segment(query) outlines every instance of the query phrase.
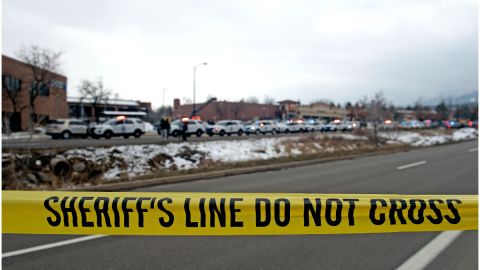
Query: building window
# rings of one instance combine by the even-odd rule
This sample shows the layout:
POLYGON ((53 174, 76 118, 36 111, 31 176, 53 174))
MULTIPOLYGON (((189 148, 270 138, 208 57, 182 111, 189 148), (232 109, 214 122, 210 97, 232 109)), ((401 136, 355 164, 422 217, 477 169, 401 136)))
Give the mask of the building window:
POLYGON ((45 84, 42 83, 39 88, 39 95, 42 96, 49 96, 49 87, 45 84))
POLYGON ((50 86, 56 88, 64 90, 66 90, 66 83, 64 82, 52 79, 51 79, 49 83, 50 86))
POLYGON ((49 96, 49 89, 48 85, 45 84, 41 82, 36 84, 37 83, 32 82, 32 83, 31 87, 32 91, 38 91, 38 95, 41 96, 49 96))
POLYGON ((5 75, 7 76, 3 76, 3 80, 2 83, 5 88, 9 91, 20 91, 21 89, 21 80, 19 79, 17 79, 11 76, 5 75))

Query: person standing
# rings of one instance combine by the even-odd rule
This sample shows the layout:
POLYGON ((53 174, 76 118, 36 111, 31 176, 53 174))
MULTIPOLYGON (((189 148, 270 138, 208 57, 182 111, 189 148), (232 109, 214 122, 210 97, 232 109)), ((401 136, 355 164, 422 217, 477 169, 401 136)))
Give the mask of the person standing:
POLYGON ((182 127, 182 141, 186 141, 187 139, 188 124, 188 120, 184 121, 182 121, 183 126, 182 127))
POLYGON ((168 139, 170 133, 170 129, 171 129, 170 123, 168 119, 166 119, 165 122, 165 138, 168 139))
POLYGON ((164 138, 165 124, 165 120, 162 118, 160 121, 160 123, 157 131, 160 136, 161 134, 162 138, 164 138))

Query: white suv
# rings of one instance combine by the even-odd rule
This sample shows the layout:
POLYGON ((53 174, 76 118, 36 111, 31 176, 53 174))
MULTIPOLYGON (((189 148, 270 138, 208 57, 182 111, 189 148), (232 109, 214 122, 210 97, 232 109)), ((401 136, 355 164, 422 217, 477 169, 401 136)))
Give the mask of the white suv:
POLYGON ((351 132, 353 129, 353 124, 350 122, 340 122, 342 123, 338 124, 338 130, 342 131, 343 132, 351 132))
MULTIPOLYGON (((204 124, 202 121, 189 119, 188 121, 187 119, 187 135, 191 135, 194 134, 198 137, 202 137, 202 134, 206 133, 206 129, 204 124)), ((183 130, 183 123, 179 118, 171 123, 170 135, 174 137, 180 136, 182 134, 183 130)))
POLYGON ((263 120, 261 121, 257 121, 254 123, 246 126, 245 128, 245 132, 247 135, 252 134, 263 134, 270 133, 274 134, 278 133, 278 128, 275 122, 273 121, 267 120, 263 120))
POLYGON ((235 120, 223 120, 212 126, 212 132, 213 134, 217 134, 223 137, 226 133, 229 137, 232 134, 236 134, 240 137, 244 132, 244 126, 241 121, 235 120))
POLYGON ((133 119, 124 118, 116 119, 112 119, 98 125, 95 125, 93 128, 92 136, 96 138, 103 137, 106 139, 109 139, 114 136, 122 136, 127 139, 129 136, 133 136, 136 138, 138 138, 145 133, 145 127, 143 122, 139 119, 131 118, 133 119))
POLYGON ((291 122, 282 122, 277 124, 279 128, 279 132, 287 133, 298 132, 303 132, 307 129, 306 128, 302 123, 299 123, 295 121, 291 122))
POLYGON ((62 138, 65 139, 69 139, 73 136, 79 136, 83 138, 88 138, 88 125, 83 121, 79 119, 58 119, 56 120, 51 120, 47 122, 46 129, 46 134, 52 137, 52 139, 62 138))

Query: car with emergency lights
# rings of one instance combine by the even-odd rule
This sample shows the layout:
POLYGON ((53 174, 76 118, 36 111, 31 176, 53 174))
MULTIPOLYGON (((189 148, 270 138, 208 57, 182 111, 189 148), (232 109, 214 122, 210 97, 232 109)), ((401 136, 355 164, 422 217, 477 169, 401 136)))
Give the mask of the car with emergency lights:
POLYGON ((323 123, 316 120, 307 120, 309 121, 305 121, 305 131, 311 132, 322 131, 322 129, 324 125, 323 123))
POLYGON ((324 125, 321 131, 324 132, 336 132, 338 129, 338 125, 340 122, 339 120, 335 120, 328 123, 329 124, 324 125))
POLYGON ((398 122, 387 119, 388 120, 384 120, 384 121, 380 126, 379 124, 379 129, 386 130, 390 130, 397 129, 399 127, 399 123, 398 122))
POLYGON ((182 135, 183 131, 183 125, 187 123, 187 133, 186 131, 187 136, 196 135, 197 137, 201 137, 206 131, 205 123, 203 121, 199 120, 195 120, 187 118, 181 118, 183 119, 179 119, 175 120, 171 123, 170 136, 177 137, 182 135))
POLYGON ((265 134, 269 133, 273 134, 277 134, 279 130, 277 125, 274 121, 268 120, 263 120, 259 121, 256 121, 251 124, 245 126, 245 130, 244 130, 246 135, 255 134, 265 134))
POLYGON ((78 119, 58 119, 56 120, 51 120, 47 122, 46 129, 46 135, 50 135, 52 139, 58 139, 60 138, 65 139, 69 139, 76 136, 83 138, 88 138, 88 125, 85 121, 78 119))
POLYGON ((222 120, 211 126, 212 129, 211 132, 216 135, 222 136, 227 135, 229 136, 233 134, 238 134, 236 135, 241 136, 244 132, 244 126, 242 122, 238 120, 222 120))
POLYGON ((459 122, 455 120, 450 120, 448 121, 444 121, 442 122, 442 126, 448 129, 451 129, 460 128, 461 126, 460 122, 459 122))
POLYGON ((109 120, 101 124, 98 124, 92 127, 90 131, 92 137, 97 138, 102 138, 109 139, 113 137, 123 136, 126 140, 131 136, 136 138, 140 138, 145 132, 145 127, 143 121, 139 119, 135 118, 127 118, 123 116, 119 116, 109 120))
POLYGON ((282 133, 290 133, 303 132, 307 130, 307 128, 303 123, 303 121, 289 121, 285 122, 281 122, 277 124, 278 128, 278 131, 282 133))

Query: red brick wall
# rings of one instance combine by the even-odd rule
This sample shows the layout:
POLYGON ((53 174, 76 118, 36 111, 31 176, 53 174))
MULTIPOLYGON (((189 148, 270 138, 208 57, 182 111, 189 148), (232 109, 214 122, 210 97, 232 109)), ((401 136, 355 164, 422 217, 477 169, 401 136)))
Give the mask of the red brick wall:
MULTIPOLYGON (((207 121, 212 120, 214 121, 230 119, 243 120, 251 120, 255 118, 264 119, 272 119, 276 118, 279 109, 279 105, 259 104, 240 102, 214 101, 206 106, 200 111, 196 115, 201 117, 201 119, 207 121)), ((178 118, 191 115, 193 104, 181 105, 179 100, 174 100, 174 110, 173 117, 178 118)), ((204 104, 196 104, 197 109, 204 104)))
MULTIPOLYGON (((21 112, 22 124, 22 130, 27 130, 30 117, 28 92, 33 80, 33 74, 30 66, 24 63, 3 55, 2 56, 2 76, 11 76, 22 81, 20 93, 17 99, 18 101, 17 110, 21 112)), ((67 94, 66 89, 55 88, 57 87, 50 85, 49 96, 38 96, 35 101, 35 113, 39 115, 45 115, 49 117, 49 119, 66 118, 68 117, 68 105, 66 99, 67 94)), ((6 112, 13 112, 13 106, 11 101, 7 94, 5 89, 2 88, 2 115, 6 112)), ((53 74, 52 79, 59 81, 64 83, 66 88, 67 82, 67 77, 57 74, 53 74)))

